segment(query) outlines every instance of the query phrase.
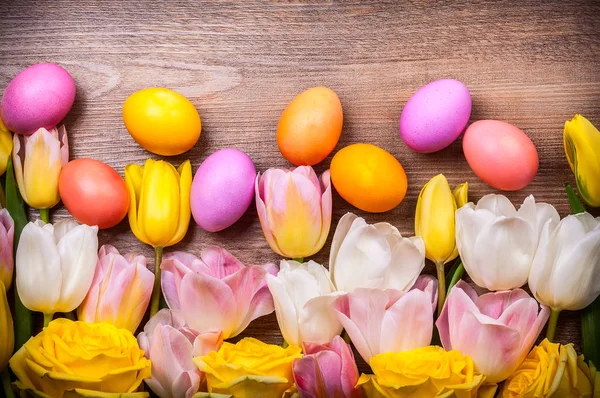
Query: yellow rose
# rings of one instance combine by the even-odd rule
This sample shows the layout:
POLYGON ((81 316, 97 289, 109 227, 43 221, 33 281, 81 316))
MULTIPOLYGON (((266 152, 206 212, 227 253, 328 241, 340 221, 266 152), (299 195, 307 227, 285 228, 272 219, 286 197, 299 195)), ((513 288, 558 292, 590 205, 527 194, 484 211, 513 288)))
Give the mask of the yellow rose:
POLYGON ((244 338, 236 344, 224 342, 218 352, 214 351, 205 356, 193 358, 195 363, 201 371, 205 373, 209 393, 233 395, 237 398, 253 397, 274 398, 281 398, 284 392, 294 385, 292 366, 293 360, 302 356, 300 347, 294 346, 283 348, 279 346, 267 344, 253 338, 244 338))
POLYGON ((497 388, 497 384, 485 384, 485 375, 475 371, 472 359, 461 354, 457 351, 446 351, 442 348, 437 346, 428 346, 405 352, 387 353, 379 354, 371 358, 370 363, 374 375, 362 375, 356 385, 362 387, 368 398, 402 398, 407 397, 416 398, 449 397, 464 398, 476 397, 481 398, 493 398, 497 388))
POLYGON ((545 339, 538 346, 534 347, 525 360, 519 367, 506 381, 503 388, 501 397, 506 398, 534 398, 557 397, 563 398, 576 397, 600 397, 600 373, 596 369, 585 364, 582 355, 578 358, 572 344, 564 345, 552 343, 545 339), (599 382, 594 384, 594 379, 599 382))
POLYGON ((144 357, 144 351, 140 349, 136 339, 129 330, 119 329, 112 324, 104 323, 91 324, 84 322, 76 322, 65 319, 55 319, 36 336, 31 338, 9 361, 10 367, 18 378, 17 387, 23 390, 30 390, 35 396, 56 398, 87 397, 147 397, 149 393, 137 392, 144 378, 151 378, 151 362, 144 357))

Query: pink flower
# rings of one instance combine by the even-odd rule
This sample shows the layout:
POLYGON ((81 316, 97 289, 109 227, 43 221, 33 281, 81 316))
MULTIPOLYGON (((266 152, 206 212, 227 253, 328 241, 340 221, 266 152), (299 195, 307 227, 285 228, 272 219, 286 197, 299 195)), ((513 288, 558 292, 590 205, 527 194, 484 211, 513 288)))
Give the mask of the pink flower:
POLYGON ((330 228, 332 212, 332 196, 329 171, 323 173, 320 181, 311 166, 301 166, 291 170, 269 168, 261 177, 260 172, 256 178, 255 199, 260 222, 266 239, 273 251, 282 256, 290 258, 302 258, 310 256, 318 252, 323 246, 327 238, 330 228))
POLYGON ((79 320, 92 323, 103 322, 111 323, 120 328, 125 328, 133 332, 137 329, 147 308, 153 288, 154 274, 146 268, 146 258, 132 253, 122 256, 116 248, 110 245, 104 245, 99 250, 98 259, 92 284, 83 302, 77 310, 79 320))
POLYGON ((501 382, 516 370, 531 349, 548 318, 550 313, 549 308, 542 305, 541 310, 536 300, 520 289, 485 294, 479 297, 473 288, 463 281, 459 281, 452 289, 448 296, 442 312, 436 323, 445 350, 456 350, 472 358, 478 371, 486 375, 486 380, 493 383, 501 382))
POLYGON ((192 361, 193 357, 206 355, 212 351, 218 351, 223 341, 220 331, 215 331, 202 334, 186 326, 182 314, 178 311, 163 309, 148 321, 143 332, 138 335, 138 341, 141 349, 146 350, 146 357, 152 361, 152 378, 145 380, 149 387, 162 398, 179 397, 190 398, 201 388, 205 380, 204 375, 192 361))
POLYGON ((429 277, 421 278, 415 283, 416 287, 405 293, 391 289, 384 290, 359 288, 337 299, 333 304, 333 309, 349 336, 360 355, 368 364, 372 357, 380 353, 409 351, 413 349, 429 345, 431 340, 433 328, 433 315, 435 309, 437 282, 434 278, 429 277))
POLYGON ((224 340, 236 336, 244 330, 252 320, 273 312, 274 308, 273 300, 266 283, 266 273, 276 274, 278 270, 274 264, 256 265, 246 266, 224 249, 211 245, 203 250, 200 259, 191 254, 183 252, 170 253, 165 256, 161 265, 162 273, 162 290, 169 308, 181 311, 187 324, 200 333, 204 333, 215 330, 222 330, 224 340))
POLYGON ((361 389, 354 389, 359 377, 358 371, 350 345, 346 344, 340 336, 335 336, 331 343, 322 344, 303 343, 304 357, 294 360, 293 371, 300 398, 335 397, 358 398, 363 396, 361 389))
POLYGON ((14 267, 13 247, 14 233, 14 223, 7 209, 1 209, 0 212, 0 281, 4 283, 6 290, 7 290, 11 287, 14 267))

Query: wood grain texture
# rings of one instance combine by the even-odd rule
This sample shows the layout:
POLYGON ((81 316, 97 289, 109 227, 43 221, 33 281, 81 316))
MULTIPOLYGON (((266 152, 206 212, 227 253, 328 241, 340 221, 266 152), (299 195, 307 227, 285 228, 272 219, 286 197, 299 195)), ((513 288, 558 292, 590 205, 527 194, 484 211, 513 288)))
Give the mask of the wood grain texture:
MULTIPOLYGON (((538 200, 552 203, 563 216, 570 211, 562 183, 573 181, 562 147, 562 124, 578 112, 600 126, 600 3, 591 1, 448 2, 378 1, 303 1, 237 2, 215 1, 190 2, 179 0, 157 2, 4 0, 0 3, 0 90, 21 69, 36 62, 54 62, 63 65, 75 78, 78 90, 75 105, 65 121, 71 145, 71 158, 92 157, 106 162, 122 174, 125 164, 156 156, 141 149, 126 132, 120 115, 123 102, 133 91, 152 86, 169 87, 187 96, 200 112, 204 128, 199 143, 187 154, 169 159, 176 164, 190 158, 195 169, 212 151, 233 146, 250 154, 260 172, 270 167, 290 167, 277 150, 275 131, 280 114, 290 99, 310 86, 325 85, 337 91, 344 108, 344 129, 336 150, 354 142, 369 142, 385 148, 400 160, 409 175, 409 189, 405 200, 395 210, 382 214, 365 214, 352 208, 334 192, 334 226, 344 213, 352 210, 370 222, 387 221, 397 226, 404 235, 412 235, 416 198, 422 185, 435 174, 445 172, 452 185, 468 180, 472 200, 495 191, 477 179, 464 160, 460 140, 439 153, 424 155, 411 152, 398 137, 398 118, 406 100, 421 85, 446 76, 462 80, 471 90, 473 101, 472 119, 501 119, 519 126, 530 136, 540 152, 540 170, 533 183, 522 191, 507 194, 516 204, 532 192, 538 200)), ((219 243, 248 264, 278 261, 263 237, 254 207, 233 227, 213 235, 192 224, 184 241, 169 250, 186 250, 197 254, 206 245, 219 243)), ((101 243, 110 243, 123 251, 134 250, 152 258, 152 251, 134 239, 126 222, 100 234, 101 243)), ((252 335, 274 343, 282 343, 274 315, 255 320, 243 335, 252 335)), ((580 351, 579 315, 565 312, 556 338, 562 342, 574 342, 580 351)), ((326 246, 314 259, 326 263, 332 233, 326 246)), ((68 215, 62 207, 53 212, 55 220, 68 215)), ((320 172, 327 168, 331 157, 315 168, 320 172)))

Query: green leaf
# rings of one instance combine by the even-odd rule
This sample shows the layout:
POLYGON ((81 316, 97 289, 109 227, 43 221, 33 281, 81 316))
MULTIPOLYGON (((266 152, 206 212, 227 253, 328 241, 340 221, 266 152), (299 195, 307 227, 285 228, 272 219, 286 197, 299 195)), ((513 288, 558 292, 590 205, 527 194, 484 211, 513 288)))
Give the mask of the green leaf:
MULTIPOLYGON (((15 179, 13 166, 11 157, 9 157, 6 172, 6 195, 7 209, 14 221, 15 226, 14 241, 14 249, 16 253, 21 233, 28 221, 24 203, 17 186, 15 179)), ((16 289, 16 282, 13 280, 15 299, 15 320, 14 324, 15 330, 15 353, 32 335, 33 326, 32 323, 32 314, 22 303, 16 289)), ((16 269, 13 276, 16 277, 16 269)))
POLYGON ((451 288, 461 279, 465 272, 464 267, 462 261, 459 256, 454 263, 452 267, 448 272, 446 276, 446 281, 450 281, 447 287, 447 295, 449 295, 451 288))
POLYGON ((572 210, 572 214, 576 214, 585 212, 586 210, 580 199, 578 198, 570 184, 565 184, 565 188, 567 192, 569 202, 572 210))

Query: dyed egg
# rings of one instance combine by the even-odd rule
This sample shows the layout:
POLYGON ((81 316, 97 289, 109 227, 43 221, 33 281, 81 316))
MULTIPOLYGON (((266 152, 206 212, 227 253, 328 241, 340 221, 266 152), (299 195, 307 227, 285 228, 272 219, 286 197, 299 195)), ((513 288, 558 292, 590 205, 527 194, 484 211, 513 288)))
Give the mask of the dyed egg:
POLYGON ((499 190, 512 191, 521 189, 528 185, 534 178, 537 172, 539 163, 538 154, 534 144, 524 132, 515 126, 502 121, 492 120, 480 120, 470 125, 463 136, 463 151, 469 165, 476 175, 487 184, 499 190))
POLYGON ((128 211, 130 197, 124 181, 114 169, 101 161, 85 158, 80 158, 69 162, 62 168, 59 179, 59 190, 62 202, 74 218, 81 223, 89 225, 97 225, 101 230, 115 226, 124 218, 128 211))
POLYGON ((445 148, 457 139, 465 128, 470 118, 472 102, 468 88, 460 81, 452 79, 442 79, 430 83, 420 88, 410 97, 401 114, 399 124, 400 134, 407 146, 417 152, 424 153, 432 153, 445 148))
POLYGON ((254 164, 247 154, 237 149, 229 148, 217 151, 204 160, 198 169, 194 177, 191 190, 191 209, 193 217, 197 224, 206 231, 213 232, 220 231, 234 224, 246 211, 254 199, 256 171, 254 164))
POLYGON ((305 91, 292 100, 281 115, 277 130, 277 141, 280 151, 285 158, 296 166, 307 165, 314 165, 325 159, 335 147, 340 137, 343 123, 343 113, 340 101, 336 93, 331 89, 324 87, 315 87, 305 91))
POLYGON ((348 202, 359 209, 369 212, 383 212, 393 209, 404 199, 407 189, 407 177, 401 164, 388 152, 374 145, 368 144, 354 144, 346 147, 337 152, 331 162, 330 170, 332 182, 338 193, 348 202))
POLYGON ((192 103, 184 96, 172 90, 164 88, 148 88, 136 92, 129 96, 123 106, 123 120, 128 131, 135 141, 145 149, 153 153, 165 156, 172 156, 181 154, 192 148, 199 139, 201 132, 201 122, 199 114, 192 103))
POLYGON ((42 127, 50 129, 58 125, 67 114, 74 103, 76 92, 75 82, 69 73, 59 65, 48 63, 42 63, 28 67, 15 76, 8 85, 4 93, 0 106, 1 117, 8 129, 19 134, 29 135, 42 127))

